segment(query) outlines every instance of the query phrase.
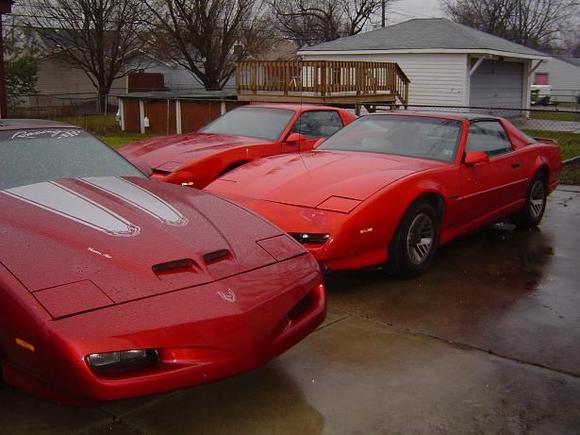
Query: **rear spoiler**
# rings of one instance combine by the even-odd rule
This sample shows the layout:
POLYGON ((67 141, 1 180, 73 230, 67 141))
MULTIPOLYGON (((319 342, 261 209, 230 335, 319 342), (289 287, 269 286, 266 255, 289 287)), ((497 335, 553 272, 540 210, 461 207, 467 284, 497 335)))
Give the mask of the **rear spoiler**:
POLYGON ((559 142, 557 139, 544 137, 534 137, 535 140, 541 143, 549 144, 559 146, 559 142))

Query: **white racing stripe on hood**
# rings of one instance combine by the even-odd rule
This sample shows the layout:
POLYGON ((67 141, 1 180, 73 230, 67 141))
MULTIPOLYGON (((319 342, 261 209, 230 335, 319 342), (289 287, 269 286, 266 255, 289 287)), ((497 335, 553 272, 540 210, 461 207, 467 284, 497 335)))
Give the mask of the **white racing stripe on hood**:
POLYGON ((121 178, 101 177, 82 178, 83 182, 118 198, 155 218, 164 224, 176 226, 186 226, 189 220, 175 208, 171 205, 153 193, 135 184, 121 178))
POLYGON ((36 184, 17 187, 5 190, 4 193, 12 197, 94 229, 113 236, 128 237, 138 236, 141 228, 133 224, 114 212, 84 196, 56 182, 42 182, 36 184))

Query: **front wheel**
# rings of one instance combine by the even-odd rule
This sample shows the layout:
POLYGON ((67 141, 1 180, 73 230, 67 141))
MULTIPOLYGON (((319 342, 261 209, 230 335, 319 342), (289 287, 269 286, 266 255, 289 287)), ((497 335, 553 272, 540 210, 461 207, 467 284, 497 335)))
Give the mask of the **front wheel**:
POLYGON ((393 275, 410 277, 419 275, 426 271, 430 265, 437 247, 439 232, 439 217, 436 209, 430 202, 420 201, 413 204, 407 211, 401 221, 389 248, 389 259, 387 265, 388 271, 393 275))
POLYGON ((513 217, 515 224, 522 227, 529 228, 537 226, 541 221, 545 212, 547 197, 546 181, 543 174, 539 173, 534 176, 528 190, 525 205, 519 213, 513 217))

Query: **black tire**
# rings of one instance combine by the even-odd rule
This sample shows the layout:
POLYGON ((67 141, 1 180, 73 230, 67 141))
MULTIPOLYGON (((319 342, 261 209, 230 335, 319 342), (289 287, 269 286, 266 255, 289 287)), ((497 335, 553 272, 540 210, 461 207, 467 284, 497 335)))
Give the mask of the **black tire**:
POLYGON ((525 228, 531 228, 537 226, 541 221, 545 212, 547 200, 547 193, 546 178, 543 173, 539 172, 532 179, 527 191, 525 204, 521 211, 517 215, 513 216, 513 221, 517 226, 525 228))
POLYGON ((389 259, 387 263, 387 271, 392 275, 406 277, 418 276, 426 271, 430 265, 437 249, 440 223, 440 217, 435 206, 429 201, 421 200, 412 204, 405 213, 389 246, 389 259), (429 243, 425 239, 430 239, 429 243))

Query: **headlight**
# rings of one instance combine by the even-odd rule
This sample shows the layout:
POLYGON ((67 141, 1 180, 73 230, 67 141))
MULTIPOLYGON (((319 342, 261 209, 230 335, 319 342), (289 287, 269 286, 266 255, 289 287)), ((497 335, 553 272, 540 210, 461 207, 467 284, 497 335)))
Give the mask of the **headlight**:
POLYGON ((96 353, 88 355, 86 358, 88 364, 95 372, 121 371, 137 369, 152 365, 159 361, 158 351, 154 349, 138 349, 134 350, 129 350, 104 353, 96 353))
POLYGON ((330 238, 330 234, 308 233, 290 233, 291 236, 301 244, 317 244, 321 245, 326 243, 330 238))

